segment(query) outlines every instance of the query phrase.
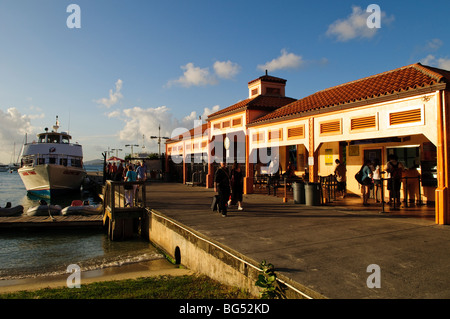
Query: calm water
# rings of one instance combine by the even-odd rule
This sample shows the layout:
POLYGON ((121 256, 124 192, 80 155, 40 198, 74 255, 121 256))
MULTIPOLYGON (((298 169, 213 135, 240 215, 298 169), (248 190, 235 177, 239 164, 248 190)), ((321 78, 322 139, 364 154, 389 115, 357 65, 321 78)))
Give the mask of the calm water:
MULTIPOLYGON (((82 270, 90 270, 136 262, 155 259, 162 257, 151 244, 144 240, 136 239, 119 242, 111 242, 101 230, 41 230, 29 231, 19 230, 0 230, 0 280, 22 278, 53 274, 64 274, 69 264, 78 264, 82 270)), ((0 206, 4 207, 7 202, 11 202, 13 206, 18 205, 24 205, 24 212, 30 207, 38 205, 39 199, 28 195, 17 172, 0 172, 0 206)), ((69 206, 72 200, 77 199, 89 200, 92 204, 97 200, 90 194, 81 192, 70 196, 46 200, 52 204, 57 204, 63 207, 69 206)), ((96 167, 87 168, 87 170, 96 170, 96 167)))

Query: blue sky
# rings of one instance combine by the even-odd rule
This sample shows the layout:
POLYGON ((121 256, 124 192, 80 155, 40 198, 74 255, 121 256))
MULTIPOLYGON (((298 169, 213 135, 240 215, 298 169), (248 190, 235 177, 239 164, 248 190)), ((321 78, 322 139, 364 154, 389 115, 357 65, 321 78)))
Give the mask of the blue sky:
POLYGON ((63 131, 69 130, 75 141, 83 145, 85 160, 100 158, 103 150, 121 148, 120 157, 131 151, 127 144, 144 145, 146 151, 157 152, 157 144, 149 136, 157 134, 160 123, 162 135, 168 136, 178 127, 192 128, 194 120, 248 97, 247 83, 263 74, 269 68, 269 74, 287 79, 286 96, 300 98, 329 87, 417 62, 450 70, 448 13, 450 9, 449 1, 412 2, 408 1, 233 1, 191 1, 41 0, 1 0, 0 6, 0 162, 10 162, 14 142, 19 145, 27 131, 29 141, 46 126, 50 127, 58 114, 63 131), (375 3, 381 10, 381 28, 368 29, 366 7, 375 3), (67 28, 67 19, 73 12, 65 11, 70 4, 77 4, 81 10, 81 28, 67 28))

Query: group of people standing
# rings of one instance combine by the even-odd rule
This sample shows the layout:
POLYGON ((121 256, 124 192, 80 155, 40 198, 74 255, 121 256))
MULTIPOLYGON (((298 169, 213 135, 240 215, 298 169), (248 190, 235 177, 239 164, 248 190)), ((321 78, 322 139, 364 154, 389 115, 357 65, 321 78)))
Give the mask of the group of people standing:
MULTIPOLYGON (((364 207, 369 205, 368 200, 370 196, 370 190, 374 187, 375 200, 378 204, 382 199, 378 194, 382 186, 382 174, 387 173, 386 179, 388 180, 387 188, 389 192, 389 204, 395 203, 397 206, 400 202, 400 192, 404 167, 395 154, 391 154, 388 158, 388 161, 385 166, 385 170, 383 172, 379 158, 372 161, 366 158, 357 175, 360 174, 358 182, 360 183, 362 192, 363 203, 364 207)), ((337 191, 341 193, 343 197, 345 197, 346 191, 346 166, 337 159, 335 160, 336 166, 334 172, 337 183, 337 191)))
POLYGON ((362 176, 361 182, 363 198, 363 205, 367 206, 371 187, 375 187, 375 199, 377 203, 384 199, 380 196, 380 200, 378 200, 378 192, 382 186, 382 174, 387 173, 386 177, 388 180, 387 188, 389 191, 389 204, 393 203, 397 206, 400 202, 400 192, 404 167, 402 163, 398 161, 398 157, 394 154, 388 156, 388 161, 383 172, 379 159, 375 159, 373 163, 369 160, 365 160, 365 161, 361 168, 362 176))
MULTIPOLYGON (((133 164, 129 163, 124 166, 120 163, 118 167, 114 162, 113 164, 109 163, 106 169, 107 175, 107 179, 118 181, 132 182, 139 181, 146 181, 146 167, 144 162, 139 162, 135 169, 133 164)), ((132 207, 133 205, 135 195, 138 185, 125 185, 125 207, 129 206, 132 207)))
POLYGON ((219 197, 218 206, 219 213, 221 213, 223 218, 227 216, 227 208, 233 204, 238 204, 238 210, 243 210, 242 204, 243 198, 243 173, 238 162, 234 162, 231 172, 229 172, 225 162, 221 162, 219 167, 216 171, 214 177, 214 191, 218 193, 219 197))

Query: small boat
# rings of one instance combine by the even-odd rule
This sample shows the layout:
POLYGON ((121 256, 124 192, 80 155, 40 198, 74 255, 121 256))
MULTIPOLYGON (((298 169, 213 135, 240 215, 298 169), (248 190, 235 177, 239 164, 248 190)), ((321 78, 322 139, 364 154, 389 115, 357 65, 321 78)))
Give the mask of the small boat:
POLYGON ((4 172, 8 171, 9 167, 9 165, 1 164, 0 165, 0 172, 4 172))
POLYGON ((40 205, 38 206, 31 207, 27 210, 26 215, 31 216, 47 216, 60 215, 62 209, 61 206, 57 205, 50 205, 44 200, 40 200, 40 205))
POLYGON ((97 215, 102 213, 102 205, 93 205, 89 204, 89 201, 74 200, 71 205, 62 209, 61 214, 65 216, 74 215, 97 215))
POLYGON ((24 207, 22 205, 18 205, 13 207, 12 206, 10 202, 7 202, 6 206, 3 208, 0 207, 0 217, 10 217, 22 215, 24 207))

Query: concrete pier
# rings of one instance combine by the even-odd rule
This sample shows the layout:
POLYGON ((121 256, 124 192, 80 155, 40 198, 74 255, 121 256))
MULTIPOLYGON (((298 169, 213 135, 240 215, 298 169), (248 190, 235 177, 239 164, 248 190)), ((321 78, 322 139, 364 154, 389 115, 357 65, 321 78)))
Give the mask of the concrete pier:
MULTIPOLYGON (((254 266, 265 260, 275 265, 281 279, 299 292, 296 297, 327 298, 450 298, 450 258, 448 254, 450 247, 450 230, 448 226, 437 225, 424 213, 418 212, 414 215, 403 212, 380 214, 378 209, 371 210, 362 206, 334 207, 298 205, 292 202, 284 203, 277 197, 258 194, 244 195, 244 210, 230 209, 226 219, 210 209, 211 199, 214 194, 212 190, 178 184, 153 183, 147 189, 147 203, 150 210, 148 224, 149 238, 173 257, 192 270, 206 273, 216 279, 230 283, 229 277, 236 277, 237 281, 245 284, 244 276, 255 276, 254 266), (372 287, 376 275, 381 288, 372 287), (374 271, 372 265, 378 266, 379 271, 374 271)), ((255 284, 247 280, 248 287, 255 284)))

